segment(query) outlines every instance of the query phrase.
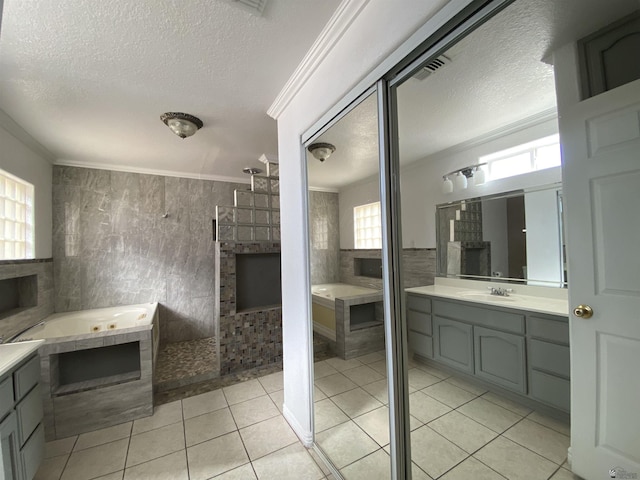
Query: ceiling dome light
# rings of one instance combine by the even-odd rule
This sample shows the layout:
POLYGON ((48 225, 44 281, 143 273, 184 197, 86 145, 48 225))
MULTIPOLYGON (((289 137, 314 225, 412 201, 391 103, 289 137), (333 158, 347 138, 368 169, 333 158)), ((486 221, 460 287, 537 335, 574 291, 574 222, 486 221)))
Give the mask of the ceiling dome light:
POLYGON ((321 162, 323 162, 330 157, 332 153, 336 150, 335 146, 329 143, 315 143, 308 146, 308 151, 317 159, 321 162))
POLYGON ((179 112, 168 112, 161 115, 160 118, 175 134, 184 139, 193 135, 203 126, 203 122, 198 118, 190 114, 179 112))

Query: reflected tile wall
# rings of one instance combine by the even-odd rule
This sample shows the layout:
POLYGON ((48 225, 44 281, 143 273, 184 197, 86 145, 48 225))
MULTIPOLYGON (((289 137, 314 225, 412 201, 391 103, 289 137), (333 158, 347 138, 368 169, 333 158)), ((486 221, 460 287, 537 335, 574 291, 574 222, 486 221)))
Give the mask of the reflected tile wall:
POLYGON ((53 272, 55 283, 55 312, 68 311, 156 301, 161 302, 161 339, 170 342, 210 337, 215 333, 213 290, 215 263, 212 225, 216 204, 232 204, 234 190, 248 188, 246 184, 221 182, 60 166, 55 166, 53 174, 53 272))
POLYGON ((309 191, 309 210, 311 255, 311 284, 337 283, 340 277, 339 218, 338 193, 309 191))

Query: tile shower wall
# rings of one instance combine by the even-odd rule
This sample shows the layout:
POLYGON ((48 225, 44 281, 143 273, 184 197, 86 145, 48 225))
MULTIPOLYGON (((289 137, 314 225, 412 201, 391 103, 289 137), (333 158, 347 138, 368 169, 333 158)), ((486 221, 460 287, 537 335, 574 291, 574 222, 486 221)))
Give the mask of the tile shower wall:
POLYGON ((309 200, 310 237, 311 247, 311 284, 338 283, 340 276, 340 257, 339 214, 338 193, 309 191, 309 200))
POLYGON ((10 312, 0 317, 0 337, 7 339, 48 316, 53 313, 54 305, 53 264, 51 259, 36 260, 0 261, 0 280, 23 277, 33 275, 37 275, 37 306, 21 309, 18 313, 10 312))
POLYGON ((249 188, 244 184, 180 178, 60 166, 55 166, 53 173, 53 246, 55 297, 55 310, 59 312, 157 301, 161 303, 161 340, 171 342, 210 337, 215 335, 213 288, 215 265, 212 223, 216 204, 232 204, 234 188, 249 188))
MULTIPOLYGON (((428 285, 433 285, 436 271, 436 249, 403 248, 403 262, 404 284, 405 288, 428 285)), ((354 258, 381 258, 381 250, 371 249, 344 249, 340 251, 340 282, 350 284, 357 285, 365 287, 382 289, 382 279, 359 276, 354 275, 354 258)))

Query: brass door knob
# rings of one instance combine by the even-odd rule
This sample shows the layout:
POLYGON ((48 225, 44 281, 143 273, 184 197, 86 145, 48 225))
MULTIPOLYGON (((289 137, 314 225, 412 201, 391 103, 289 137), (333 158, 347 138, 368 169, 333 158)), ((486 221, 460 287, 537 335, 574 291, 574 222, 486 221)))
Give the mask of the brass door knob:
POLYGON ((580 305, 575 308, 573 312, 576 317, 587 319, 593 316, 593 309, 588 305, 580 305))

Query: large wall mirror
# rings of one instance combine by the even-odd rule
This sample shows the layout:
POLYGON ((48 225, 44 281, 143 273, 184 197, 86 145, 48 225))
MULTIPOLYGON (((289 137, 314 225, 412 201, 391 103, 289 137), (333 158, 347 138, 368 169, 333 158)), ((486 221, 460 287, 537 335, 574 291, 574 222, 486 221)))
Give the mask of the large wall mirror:
POLYGON ((539 188, 513 191, 461 200, 438 205, 436 211, 437 245, 437 275, 444 277, 465 278, 479 280, 495 280, 532 285, 567 287, 567 278, 563 226, 561 186, 556 184, 539 188))

